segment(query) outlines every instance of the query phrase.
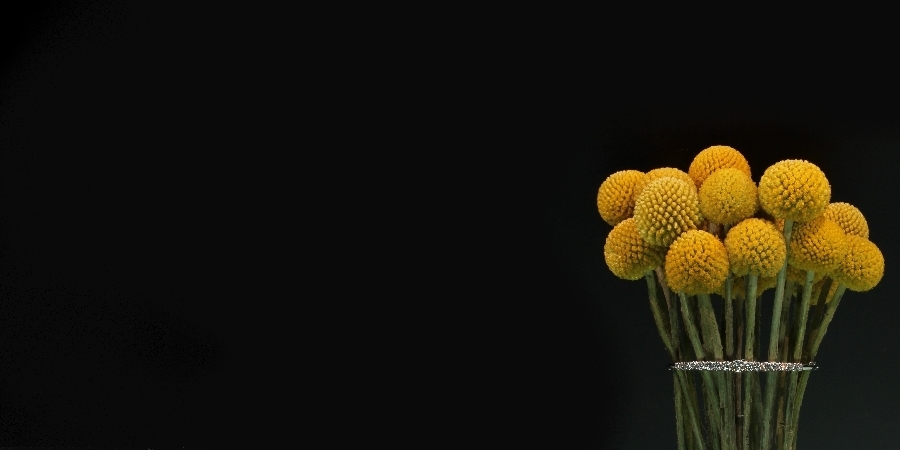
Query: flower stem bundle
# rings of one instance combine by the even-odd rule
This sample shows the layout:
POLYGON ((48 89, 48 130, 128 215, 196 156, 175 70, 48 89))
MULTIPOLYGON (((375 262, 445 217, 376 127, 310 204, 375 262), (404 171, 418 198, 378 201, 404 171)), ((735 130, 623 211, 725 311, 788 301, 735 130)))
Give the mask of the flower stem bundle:
MULTIPOLYGON (((869 240, 869 226, 858 209, 847 203, 831 203, 831 187, 823 172, 809 161, 787 160, 771 165, 755 183, 748 163, 741 153, 728 146, 712 146, 698 153, 687 172, 672 167, 647 171, 627 170, 614 173, 599 188, 597 201, 601 219, 613 226, 604 245, 604 259, 615 276, 628 280, 646 279, 653 321, 673 364, 694 361, 723 362, 709 367, 752 367, 743 362, 799 363, 811 366, 845 290, 860 292, 872 289, 884 275, 884 259, 878 247, 869 240), (771 320, 767 336, 762 336, 762 319, 771 320), (772 301, 763 296, 774 287, 772 301)), ((796 449, 799 412, 811 371, 769 371, 764 375, 751 371, 674 369, 673 378, 678 449, 751 450, 796 449)))

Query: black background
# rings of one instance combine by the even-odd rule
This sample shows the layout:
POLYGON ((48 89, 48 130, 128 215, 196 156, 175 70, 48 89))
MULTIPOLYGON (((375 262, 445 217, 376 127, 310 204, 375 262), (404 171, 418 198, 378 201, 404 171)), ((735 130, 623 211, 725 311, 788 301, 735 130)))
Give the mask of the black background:
MULTIPOLYGON (((289 241, 279 230, 284 210, 272 207, 271 193, 281 191, 285 179, 269 166, 276 138, 267 130, 280 122, 267 108, 274 107, 263 81, 274 83, 272 72, 258 64, 265 52, 252 50, 253 42, 241 39, 252 16, 236 22, 238 7, 225 3, 56 1, 30 3, 30 8, 2 14, 2 53, 0 57, 0 280, 2 323, 1 442, 5 445, 117 445, 207 444, 253 434, 264 416, 270 428, 279 416, 265 411, 287 394, 276 389, 292 364, 284 352, 287 314, 272 311, 293 308, 296 296, 276 294, 291 270, 280 263, 289 241), (267 77, 246 75, 252 66, 267 77)), ((270 39, 279 29, 254 32, 257 40, 270 39)))
MULTIPOLYGON (((2 442, 13 444, 198 442, 228 438, 265 418, 264 433, 295 430, 299 413, 283 410, 322 394, 331 410, 315 405, 311 416, 338 425, 329 436, 378 443, 412 439, 421 447, 461 438, 466 444, 544 448, 675 448, 671 374, 648 310, 644 284, 616 279, 605 266, 601 250, 609 229, 595 209, 596 191, 605 178, 619 169, 687 168, 696 153, 713 144, 731 145, 747 156, 755 179, 779 159, 804 158, 822 167, 832 185, 832 199, 860 207, 886 260, 886 277, 871 293, 847 293, 826 338, 803 404, 799 443, 802 447, 895 449, 900 443, 895 326, 900 306, 891 296, 897 223, 894 176, 900 142, 896 86, 884 60, 849 45, 791 47, 783 60, 765 50, 682 47, 667 38, 641 44, 634 31, 619 33, 608 19, 582 27, 544 17, 506 27, 455 24, 422 41, 423 30, 371 26, 364 11, 351 12, 363 33, 339 19, 323 34, 302 35, 314 13, 270 25, 271 12, 226 3, 132 2, 34 2, 31 10, 4 16, 0 72, 0 215, 2 315, 2 442), (316 244, 335 249, 315 264, 336 274, 321 296, 298 275, 298 263, 316 244), (327 99, 313 114, 338 123, 318 142, 304 146, 316 124, 301 114, 316 95, 327 99), (303 234, 287 217, 306 213, 302 222, 328 226, 335 235, 303 234), (337 370, 309 355, 345 341, 352 343, 326 355, 351 367, 337 370), (334 176, 308 190, 294 184, 323 168, 334 176), (302 308, 331 304, 333 315, 287 314, 297 301, 302 308), (336 205, 326 215, 312 215, 310 197, 336 205), (298 382, 300 375, 328 375, 334 385, 298 382), (334 82, 301 83, 308 70, 334 82), (334 325, 308 336, 309 321, 334 325), (303 400, 285 400, 300 385, 303 400), (315 162, 320 155, 335 158, 326 167, 315 162), (303 161, 288 165, 284 152, 303 161)), ((715 43, 723 36, 700 33, 698 42, 715 43)))

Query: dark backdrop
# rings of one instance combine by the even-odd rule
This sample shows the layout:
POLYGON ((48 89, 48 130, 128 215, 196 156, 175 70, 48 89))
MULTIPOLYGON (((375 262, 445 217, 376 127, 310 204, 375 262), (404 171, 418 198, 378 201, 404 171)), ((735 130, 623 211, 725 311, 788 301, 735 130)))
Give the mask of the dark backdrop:
POLYGON ((30 2, 28 8, 0 13, 0 276, 0 443, 7 445, 116 445, 207 444, 251 433, 265 409, 261 405, 285 396, 273 390, 289 362, 275 348, 288 344, 273 308, 289 307, 294 297, 274 294, 274 284, 286 281, 288 269, 276 262, 288 243, 278 229, 283 209, 272 208, 270 198, 284 180, 266 159, 276 146, 270 129, 279 123, 262 77, 275 84, 275 71, 260 68, 266 52, 240 36, 252 34, 259 44, 280 29, 259 30, 232 2, 30 2))

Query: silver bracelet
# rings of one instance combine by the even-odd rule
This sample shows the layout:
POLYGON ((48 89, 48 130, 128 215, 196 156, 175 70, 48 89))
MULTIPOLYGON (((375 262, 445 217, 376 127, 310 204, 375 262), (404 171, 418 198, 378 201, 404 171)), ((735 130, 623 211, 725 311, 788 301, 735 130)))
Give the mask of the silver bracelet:
POLYGON ((763 362, 740 360, 732 361, 700 361, 678 362, 670 365, 670 370, 699 370, 722 371, 745 372, 768 371, 800 371, 815 370, 818 368, 813 361, 808 364, 785 362, 763 362))

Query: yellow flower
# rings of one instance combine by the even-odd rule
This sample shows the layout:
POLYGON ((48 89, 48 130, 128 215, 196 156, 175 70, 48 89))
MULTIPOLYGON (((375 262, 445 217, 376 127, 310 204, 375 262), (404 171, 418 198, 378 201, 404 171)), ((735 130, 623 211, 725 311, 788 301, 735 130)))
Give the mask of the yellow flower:
POLYGON ((644 241, 638 233, 633 218, 628 218, 616 225, 609 234, 605 242, 604 251, 605 260, 612 273, 620 278, 628 280, 636 280, 644 276, 647 271, 662 265, 665 257, 666 248, 653 246, 644 241))
POLYGON ((735 168, 746 174, 748 178, 752 178, 750 167, 747 161, 741 153, 732 147, 718 145, 709 147, 701 151, 694 159, 689 167, 688 173, 693 180, 696 187, 699 189, 707 178, 719 169, 728 168, 735 168))
POLYGON ((847 203, 838 202, 829 204, 823 213, 825 217, 834 221, 841 227, 846 234, 859 236, 868 239, 869 237, 869 230, 867 222, 859 209, 847 203))
POLYGON ((821 214, 829 204, 831 188, 823 172, 816 166, 808 161, 800 160, 785 160, 776 163, 768 168, 761 177, 758 188, 760 206, 773 217, 801 222, 808 222, 821 214))
POLYGON ((826 273, 830 272, 838 266, 844 258, 847 252, 847 241, 845 233, 835 222, 820 215, 811 221, 796 224, 791 235, 790 250, 788 257, 789 264, 800 270, 809 270, 826 273))
POLYGON ((664 177, 671 177, 683 180, 693 186, 693 179, 685 172, 675 168, 659 168, 648 171, 641 181, 636 184, 635 189, 635 199, 639 196, 644 187, 651 182, 664 177))
POLYGON ((749 218, 742 221, 729 230, 726 236, 724 244, 727 250, 732 272, 740 276, 754 274, 763 277, 773 277, 777 275, 784 263, 786 256, 786 247, 783 234, 778 231, 773 223, 762 219, 754 218, 749 218))
POLYGON ((865 238, 853 235, 847 236, 848 250, 838 268, 833 271, 832 276, 838 283, 845 285, 848 289, 859 292, 868 291, 878 284, 884 274, 884 257, 876 245, 865 238))
POLYGON ((757 194, 757 187, 746 173, 734 168, 725 168, 716 171, 707 178, 699 189, 699 204, 701 213, 714 223, 723 224, 733 224, 754 215, 758 207, 757 194))
POLYGON ((729 263, 725 246, 714 236, 707 232, 699 230, 689 230, 677 238, 672 244, 665 257, 665 273, 668 284, 675 291, 690 295, 715 292, 721 287, 727 278, 729 263))
POLYGON ((638 231, 647 242, 654 245, 666 247, 684 232, 698 227, 702 222, 696 189, 685 181, 670 177, 663 177, 648 184, 642 191, 635 204, 634 217, 638 231))
POLYGON ((598 191, 597 200, 598 210, 603 220, 613 226, 625 219, 632 216, 636 198, 634 187, 644 178, 645 174, 635 170, 623 170, 610 175, 601 185, 598 191))

